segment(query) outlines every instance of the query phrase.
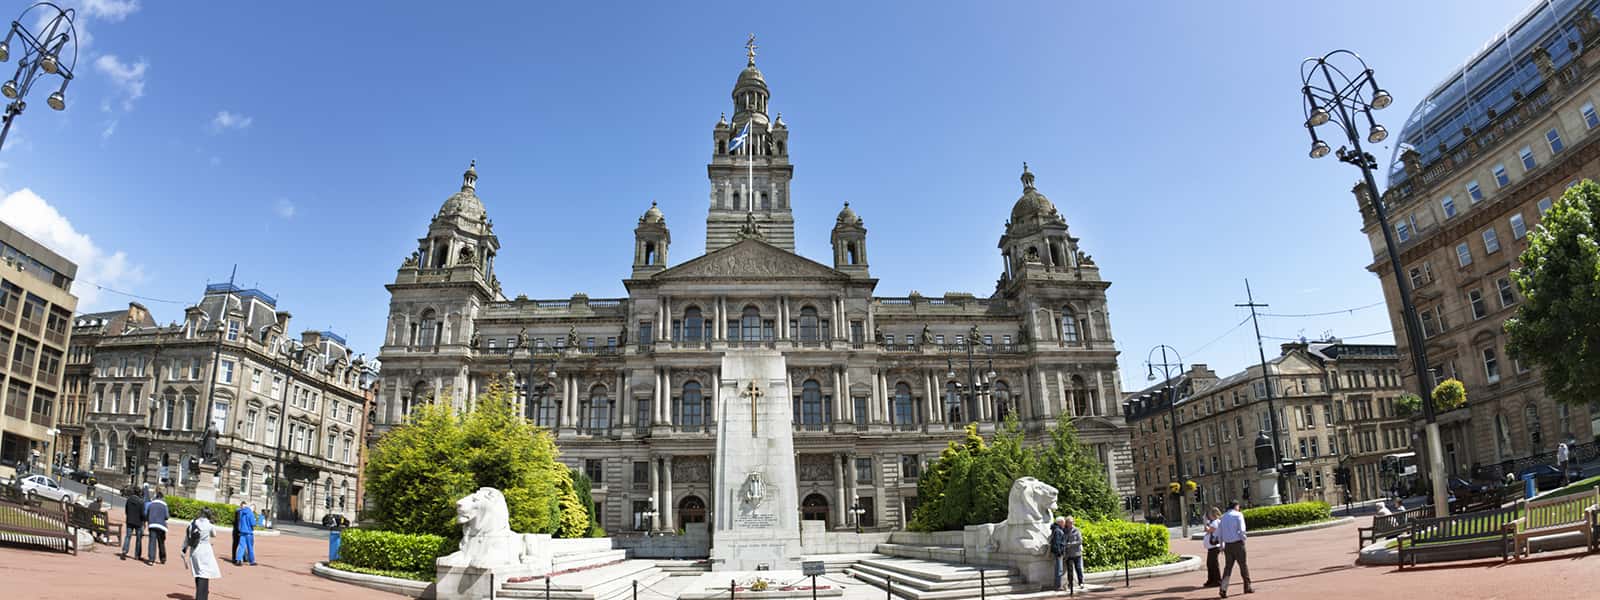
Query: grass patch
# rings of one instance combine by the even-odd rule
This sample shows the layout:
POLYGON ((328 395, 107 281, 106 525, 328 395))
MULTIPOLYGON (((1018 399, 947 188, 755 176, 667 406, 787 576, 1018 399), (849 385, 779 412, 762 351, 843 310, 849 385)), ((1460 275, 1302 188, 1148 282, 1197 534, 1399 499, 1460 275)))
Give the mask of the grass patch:
POLYGON ((43 530, 59 530, 62 526, 59 520, 51 520, 45 519, 32 512, 9 506, 2 506, 0 510, 0 521, 28 528, 43 530))
POLYGON ((1247 532, 1259 532, 1286 529, 1296 527, 1300 527, 1335 521, 1341 517, 1328 517, 1330 518, 1320 519, 1313 521, 1301 523, 1288 524, 1252 529, 1247 532))
POLYGON ((1595 487, 1600 484, 1600 475, 1575 482, 1541 497, 1541 499, 1548 498, 1561 497, 1590 491, 1595 487))
POLYGON ((396 570, 376 569, 356 566, 342 561, 334 561, 327 563, 328 567, 349 572, 412 580, 423 582, 432 582, 435 578, 435 573, 429 572, 404 571, 396 570))
MULTIPOLYGON (((1184 557, 1169 552, 1161 556, 1152 557, 1129 562, 1128 567, 1132 569, 1158 566, 1176 563, 1182 561, 1184 557)), ((1120 562, 1119 564, 1094 567, 1085 569, 1085 573, 1094 573, 1110 571, 1120 571, 1124 568, 1120 562)))

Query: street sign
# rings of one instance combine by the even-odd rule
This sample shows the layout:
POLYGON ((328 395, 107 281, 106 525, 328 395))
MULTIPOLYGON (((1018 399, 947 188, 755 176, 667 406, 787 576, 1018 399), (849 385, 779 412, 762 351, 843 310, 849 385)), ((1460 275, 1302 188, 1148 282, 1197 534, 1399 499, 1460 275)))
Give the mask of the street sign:
POLYGON ((820 576, 825 574, 825 566, 823 561, 803 561, 802 566, 803 576, 820 576))

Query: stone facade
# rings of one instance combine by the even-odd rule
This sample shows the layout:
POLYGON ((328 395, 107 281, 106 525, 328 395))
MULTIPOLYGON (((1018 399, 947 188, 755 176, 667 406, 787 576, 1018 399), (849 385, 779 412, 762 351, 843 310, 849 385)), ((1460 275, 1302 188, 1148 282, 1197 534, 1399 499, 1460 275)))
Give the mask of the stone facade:
POLYGON ((56 430, 59 408, 68 392, 64 385, 64 358, 69 346, 71 316, 78 300, 70 291, 78 266, 7 225, 0 223, 0 392, 4 393, 0 422, 0 476, 31 465, 36 472, 50 472, 48 468, 71 455, 72 435, 63 436, 56 430))
POLYGON ((194 497, 200 485, 197 458, 207 426, 217 428, 217 460, 221 466, 215 486, 217 501, 236 503, 249 500, 278 518, 318 521, 329 512, 355 518, 360 439, 369 410, 367 391, 376 383, 378 364, 353 354, 333 332, 306 331, 297 339, 287 336, 290 314, 277 309, 274 298, 257 290, 218 284, 209 286, 199 303, 186 309, 184 322, 155 326, 146 311, 135 305, 126 312, 79 316, 76 328, 84 333, 74 355, 74 372, 83 379, 80 402, 86 413, 81 467, 93 470, 101 483, 115 487, 149 482, 172 495, 194 497), (274 486, 274 473, 281 464, 283 486, 274 486))
MULTIPOLYGON (((1342 465, 1352 470, 1349 500, 1358 501, 1381 497, 1393 481, 1379 469, 1383 455, 1410 452, 1411 440, 1406 420, 1395 410, 1395 401, 1402 393, 1395 347, 1327 342, 1284 343, 1281 355, 1268 361, 1282 457, 1296 462, 1296 474, 1283 501, 1321 500, 1334 505, 1346 501, 1345 490, 1335 485, 1334 469, 1342 465)), ((1184 476, 1199 486, 1201 504, 1220 507, 1232 499, 1248 500, 1250 483, 1256 479, 1255 441, 1259 432, 1270 431, 1265 382, 1259 365, 1220 379, 1203 364, 1196 364, 1173 382, 1184 476)), ((1133 436, 1134 474, 1147 520, 1176 519, 1174 502, 1169 493, 1169 484, 1177 479, 1165 382, 1131 395, 1127 413, 1133 436)))
MULTIPOLYGON (((591 475, 603 525, 613 534, 638 530, 704 527, 709 501, 721 356, 748 348, 783 352, 793 403, 797 476, 802 514, 840 528, 856 526, 847 508, 860 499, 864 529, 899 528, 916 502, 916 478, 925 465, 971 421, 990 432, 1004 415, 1015 415, 1040 439, 1062 414, 1076 417, 1076 427, 1108 465, 1127 466, 1127 432, 1120 412, 1117 358, 1100 270, 1069 235, 1065 221, 1024 170, 1024 191, 999 242, 1004 268, 995 292, 982 297, 966 293, 891 298, 874 296, 864 221, 846 204, 831 230, 832 256, 820 263, 793 253, 788 132, 780 118, 767 121, 767 84, 752 60, 736 83, 734 119, 714 124, 706 254, 672 265, 667 260, 671 237, 664 213, 653 204, 636 223, 634 259, 625 297, 540 300, 503 295, 493 267, 500 242, 477 194, 477 169, 469 168, 457 193, 435 214, 415 253, 403 262, 393 283, 375 434, 394 426, 418 403, 446 397, 463 407, 495 378, 513 372, 525 417, 555 432, 565 462, 591 475), (757 149, 753 166, 728 144, 748 123, 757 149), (652 523, 643 517, 653 504, 660 514, 652 523)), ((1131 481, 1120 468, 1107 468, 1114 487, 1131 494, 1131 481)))
MULTIPOLYGON (((1453 73, 1445 81, 1467 80, 1483 89, 1442 86, 1423 102, 1400 139, 1411 148, 1400 153, 1383 198, 1387 204, 1403 268, 1419 314, 1429 369, 1428 386, 1451 376, 1465 383, 1468 406, 1438 415, 1445 466, 1451 475, 1492 479, 1550 453, 1561 440, 1591 441, 1600 431, 1600 404, 1561 406, 1546 397, 1540 375, 1507 354, 1503 323, 1514 314, 1521 299, 1510 279, 1530 233, 1566 188, 1600 173, 1600 114, 1600 20, 1593 15, 1596 2, 1564 0, 1533 8, 1515 37, 1493 45, 1494 52, 1468 61, 1471 77, 1453 73), (1514 92, 1500 88, 1500 71, 1531 67, 1538 75, 1514 92), (1461 99, 1482 94, 1504 98, 1493 102, 1468 102, 1461 99), (1462 124, 1439 125, 1442 115, 1462 124)), ((1379 276, 1400 350, 1406 389, 1420 391, 1409 354, 1418 340, 1408 339, 1402 320, 1398 289, 1365 185, 1354 190, 1375 261, 1367 268, 1379 276)), ((1420 417, 1412 425, 1421 432, 1420 417)))

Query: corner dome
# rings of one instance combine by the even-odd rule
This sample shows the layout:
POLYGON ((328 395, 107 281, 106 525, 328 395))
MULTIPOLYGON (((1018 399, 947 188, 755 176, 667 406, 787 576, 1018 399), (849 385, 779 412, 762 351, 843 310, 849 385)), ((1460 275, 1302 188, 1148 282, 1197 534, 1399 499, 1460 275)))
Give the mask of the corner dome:
POLYGON ((1024 186, 1024 192, 1014 204, 1011 215, 1012 222, 1020 222, 1039 217, 1054 217, 1057 213, 1057 209, 1050 200, 1035 188, 1033 175, 1024 162, 1024 170, 1021 178, 1024 186))
POLYGON ((448 197, 439 211, 439 216, 460 216, 469 220, 482 221, 487 219, 486 211, 480 199, 476 196, 475 187, 477 176, 475 169, 475 160, 463 174, 463 183, 459 191, 448 197))
POLYGON ((851 209, 848 202, 845 202, 843 208, 839 213, 837 217, 837 223, 841 225, 860 225, 862 222, 861 218, 851 209))
POLYGON ((653 201, 651 207, 640 217, 639 222, 642 224, 664 224, 664 215, 658 208, 656 203, 653 201))

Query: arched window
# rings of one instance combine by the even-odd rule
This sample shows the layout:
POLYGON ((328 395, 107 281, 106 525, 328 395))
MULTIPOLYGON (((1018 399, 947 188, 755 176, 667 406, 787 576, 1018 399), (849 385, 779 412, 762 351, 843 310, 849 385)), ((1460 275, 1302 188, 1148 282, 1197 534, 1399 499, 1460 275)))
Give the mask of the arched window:
POLYGON ((175 392, 169 390, 164 395, 162 402, 162 428, 168 430, 174 429, 174 418, 176 410, 177 398, 175 392))
POLYGON ((819 330, 820 322, 817 309, 811 306, 803 306, 800 312, 800 316, 798 320, 798 329, 801 341, 816 341, 820 339, 820 334, 819 330))
POLYGON ((1012 402, 1008 384, 1003 381, 995 381, 992 385, 995 416, 996 421, 1004 421, 1007 416, 1012 411, 1012 402))
POLYGON ((1525 407, 1525 427, 1527 432, 1530 452, 1536 453, 1542 450, 1542 428, 1540 420, 1540 416, 1536 405, 1532 403, 1528 403, 1525 407))
POLYGON ((704 410, 701 384, 696 381, 689 381, 683 384, 680 400, 680 423, 685 431, 697 431, 704 423, 704 410))
POLYGON ((1063 307, 1060 314, 1061 320, 1062 341, 1069 343, 1075 343, 1080 340, 1078 322, 1075 312, 1069 307, 1063 307))
POLYGON ((820 430, 825 422, 825 413, 820 383, 813 379, 808 379, 802 385, 802 391, 800 405, 801 422, 807 430, 820 430))
POLYGON ((739 191, 735 190, 732 194, 732 208, 736 210, 742 208, 741 203, 741 197, 739 191))
POLYGON ((915 417, 915 409, 909 384, 902 382, 896 385, 894 398, 893 425, 904 427, 914 426, 916 422, 915 417))
POLYGON ((348 480, 343 480, 340 485, 340 492, 338 498, 338 508, 342 510, 346 507, 348 498, 350 493, 349 490, 349 484, 348 480))
POLYGON ((954 424, 962 422, 962 390, 957 382, 951 381, 946 384, 944 404, 945 408, 944 415, 949 423, 954 424))
POLYGON ((706 512, 704 501, 697 496, 690 495, 685 497, 679 502, 678 507, 679 528, 684 528, 685 524, 705 522, 706 512))
POLYGON ((107 450, 105 456, 105 461, 103 466, 106 468, 115 468, 117 465, 118 445, 118 436, 114 433, 107 435, 107 450))
POLYGON ((422 313, 420 321, 420 335, 416 343, 419 347, 432 347, 437 341, 437 336, 438 330, 442 324, 437 321, 435 312, 430 308, 422 313))
POLYGON ((536 424, 541 427, 551 429, 560 426, 560 416, 553 386, 546 384, 536 386, 534 400, 538 405, 536 424))
POLYGON ((827 521, 829 513, 829 503, 827 498, 823 494, 814 493, 807 496, 802 502, 802 515, 803 520, 827 521))
POLYGON ((853 242, 848 242, 845 247, 847 258, 847 264, 852 265, 856 265, 860 264, 860 261, 856 244, 853 242))
POLYGON ((682 339, 689 341, 699 341, 708 337, 705 332, 710 323, 703 318, 701 310, 697 307, 692 306, 685 310, 684 317, 682 323, 682 339))
POLYGON ((245 462, 241 468, 239 482, 239 494, 247 496, 251 493, 251 480, 252 468, 249 462, 245 462))
POLYGON ((740 336, 742 340, 749 341, 758 341, 762 339, 761 332, 762 319, 757 306, 747 306, 743 309, 740 321, 740 336))
POLYGON ((591 434, 603 434, 609 431, 610 425, 610 403, 605 386, 596 386, 592 388, 585 413, 588 421, 587 428, 591 434))
POLYGON ((760 208, 763 210, 770 210, 771 206, 770 197, 767 192, 760 192, 760 208))
POLYGON ((655 263, 655 253, 656 251, 654 242, 647 241, 644 245, 643 264, 649 265, 655 263))
POLYGON ((91 470, 97 465, 101 464, 100 459, 103 453, 102 440, 100 433, 94 430, 91 434, 91 439, 89 451, 89 465, 91 470))

